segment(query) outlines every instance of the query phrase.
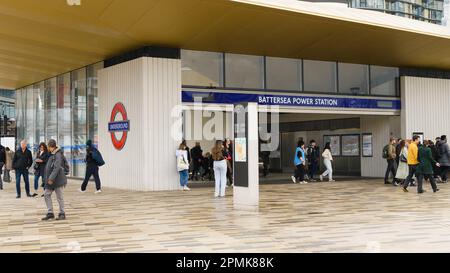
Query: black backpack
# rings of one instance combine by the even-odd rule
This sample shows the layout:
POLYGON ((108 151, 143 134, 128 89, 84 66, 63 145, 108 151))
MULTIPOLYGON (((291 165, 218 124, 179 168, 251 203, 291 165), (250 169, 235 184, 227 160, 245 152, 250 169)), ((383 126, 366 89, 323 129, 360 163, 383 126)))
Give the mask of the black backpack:
POLYGON ((389 145, 388 145, 384 146, 384 147, 382 151, 382 156, 385 160, 386 159, 389 157, 389 145))

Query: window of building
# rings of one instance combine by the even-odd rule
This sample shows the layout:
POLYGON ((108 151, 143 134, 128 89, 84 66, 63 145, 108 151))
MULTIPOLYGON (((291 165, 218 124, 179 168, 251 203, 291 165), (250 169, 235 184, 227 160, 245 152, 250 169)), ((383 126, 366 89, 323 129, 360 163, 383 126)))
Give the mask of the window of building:
POLYGON ((399 84, 398 80, 399 74, 399 69, 394 67, 370 66, 370 75, 371 95, 399 96, 399 84))
POLYGON ((226 80, 225 86, 231 88, 264 89, 264 58, 261 56, 255 56, 236 54, 225 54, 225 82, 226 80))
POLYGON ((36 142, 44 142, 45 140, 45 129, 46 131, 45 120, 46 111, 45 104, 45 82, 41 82, 34 85, 34 104, 35 126, 35 131, 32 133, 34 134, 36 138, 36 142))
POLYGON ((270 90, 278 90, 301 91, 302 89, 302 65, 301 60, 295 59, 280 58, 270 57, 266 57, 266 88, 270 90))
POLYGON ((352 64, 344 63, 338 63, 338 75, 339 93, 345 94, 360 95, 367 95, 369 92, 369 65, 352 64))
POLYGON ((66 73, 58 76, 57 79, 57 106, 58 128, 58 142, 63 151, 66 158, 69 162, 72 162, 72 118, 71 95, 71 80, 70 73, 66 73))
POLYGON ((51 78, 53 79, 46 80, 44 84, 45 84, 45 101, 44 105, 45 109, 45 138, 39 141, 45 142, 46 140, 53 139, 58 141, 57 134, 57 99, 56 82, 56 78, 51 78))
POLYGON ((102 62, 87 67, 87 110, 88 138, 96 145, 98 145, 98 79, 98 71, 104 67, 102 62))
POLYGON ((25 137, 28 143, 30 149, 33 151, 35 150, 34 147, 36 141, 35 128, 36 123, 35 122, 35 114, 34 109, 35 105, 34 100, 34 88, 40 88, 40 84, 35 84, 37 85, 27 87, 26 90, 26 98, 25 119, 25 137))
POLYGON ((72 146, 73 176, 81 177, 84 175, 85 169, 84 159, 86 154, 86 148, 85 144, 87 140, 86 112, 87 108, 86 97, 86 68, 82 68, 71 73, 71 86, 72 92, 71 96, 72 106, 72 146))
POLYGON ((308 92, 336 93, 336 62, 315 61, 309 60, 303 60, 304 87, 304 91, 308 92))
POLYGON ((209 52, 196 51, 186 50, 181 50, 182 79, 182 84, 189 86, 218 87, 223 87, 223 53, 209 52))

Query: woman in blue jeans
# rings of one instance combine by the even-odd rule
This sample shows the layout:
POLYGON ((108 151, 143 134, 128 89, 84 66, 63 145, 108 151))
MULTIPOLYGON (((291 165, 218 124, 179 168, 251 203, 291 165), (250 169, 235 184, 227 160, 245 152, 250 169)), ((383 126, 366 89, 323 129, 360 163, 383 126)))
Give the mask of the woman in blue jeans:
POLYGON ((32 197, 38 196, 37 192, 39 188, 39 178, 41 178, 42 182, 42 188, 43 186, 43 178, 46 164, 50 155, 48 151, 47 146, 46 144, 42 142, 39 146, 39 150, 35 160, 34 171, 34 176, 35 174, 34 181, 34 188, 35 192, 32 197))
POLYGON ((214 165, 215 185, 215 197, 225 197, 226 186, 227 182, 227 169, 228 171, 227 162, 227 154, 224 150, 223 141, 217 140, 215 146, 212 150, 211 154, 214 161, 213 167, 214 165))
POLYGON ((189 168, 188 153, 186 149, 186 145, 184 142, 180 144, 179 148, 176 152, 177 162, 177 167, 180 177, 180 184, 182 188, 183 191, 188 191, 191 189, 187 186, 189 175, 189 168))

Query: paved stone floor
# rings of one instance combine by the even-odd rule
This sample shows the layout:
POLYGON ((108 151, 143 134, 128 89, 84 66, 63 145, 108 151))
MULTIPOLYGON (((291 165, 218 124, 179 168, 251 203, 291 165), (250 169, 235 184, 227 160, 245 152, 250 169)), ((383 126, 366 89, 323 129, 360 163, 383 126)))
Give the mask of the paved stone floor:
POLYGON ((349 182, 271 185, 261 185, 261 205, 258 213, 232 210, 232 195, 222 199, 213 199, 212 188, 201 187, 189 192, 167 192, 145 193, 105 189, 101 195, 93 195, 93 185, 89 186, 90 193, 81 194, 77 192, 79 181, 71 181, 66 191, 67 222, 41 222, 40 218, 46 213, 43 198, 15 200, 14 184, 5 184, 5 191, 0 191, 0 252, 450 252, 450 185, 440 185, 441 191, 435 195, 430 190, 421 196, 414 192, 404 193, 398 188, 382 185, 382 181, 373 180, 349 182))

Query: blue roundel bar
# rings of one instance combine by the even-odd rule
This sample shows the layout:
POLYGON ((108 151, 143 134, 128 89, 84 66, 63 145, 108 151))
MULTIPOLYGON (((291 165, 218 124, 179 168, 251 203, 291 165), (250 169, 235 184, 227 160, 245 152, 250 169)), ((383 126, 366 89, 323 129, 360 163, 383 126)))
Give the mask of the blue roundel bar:
POLYGON ((338 97, 306 96, 279 95, 267 94, 257 94, 214 92, 182 91, 182 102, 189 103, 201 100, 204 103, 231 104, 246 102, 255 102, 261 105, 285 106, 300 107, 312 107, 335 108, 345 108, 368 109, 401 110, 401 101, 398 99, 387 100, 389 99, 338 97))
POLYGON ((108 123, 108 131, 111 132, 122 132, 129 131, 130 129, 130 122, 128 121, 119 121, 115 122, 112 122, 108 123))

